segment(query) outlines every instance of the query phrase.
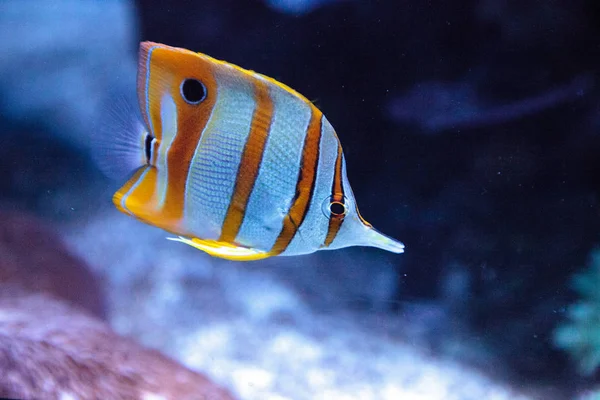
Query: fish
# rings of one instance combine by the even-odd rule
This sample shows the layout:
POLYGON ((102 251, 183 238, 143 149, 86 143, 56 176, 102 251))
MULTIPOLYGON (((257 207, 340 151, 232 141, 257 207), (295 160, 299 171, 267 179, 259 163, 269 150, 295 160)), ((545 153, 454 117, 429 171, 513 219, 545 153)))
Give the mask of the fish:
POLYGON ((117 172, 124 182, 111 199, 118 210, 145 223, 162 229, 174 235, 168 239, 184 243, 216 257, 240 261, 258 260, 270 257, 298 255, 353 246, 370 246, 396 253, 405 251, 402 243, 379 232, 361 216, 348 180, 346 160, 336 131, 320 110, 304 96, 277 80, 201 53, 153 42, 145 41, 140 43, 137 76, 137 110, 130 110, 103 135, 98 158, 105 170, 117 172))

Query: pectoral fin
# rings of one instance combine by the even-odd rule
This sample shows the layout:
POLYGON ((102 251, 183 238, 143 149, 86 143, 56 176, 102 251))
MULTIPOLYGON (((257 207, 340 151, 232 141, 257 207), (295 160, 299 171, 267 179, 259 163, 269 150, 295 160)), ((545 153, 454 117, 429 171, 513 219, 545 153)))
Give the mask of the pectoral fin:
POLYGON ((268 252, 262 251, 246 247, 238 246, 229 243, 212 240, 204 240, 196 238, 187 238, 182 236, 174 238, 167 238, 167 239, 184 243, 203 251, 213 256, 230 260, 239 261, 247 261, 258 260, 270 257, 272 255, 268 252))

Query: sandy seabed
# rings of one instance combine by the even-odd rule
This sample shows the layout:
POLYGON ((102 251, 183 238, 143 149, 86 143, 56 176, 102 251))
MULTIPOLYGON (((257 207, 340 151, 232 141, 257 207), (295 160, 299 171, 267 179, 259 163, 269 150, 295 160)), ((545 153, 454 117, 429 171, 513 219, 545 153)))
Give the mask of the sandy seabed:
MULTIPOLYGON (((257 268, 255 264, 230 262, 213 258, 187 246, 165 240, 168 234, 111 211, 103 211, 83 225, 74 225, 64 228, 63 233, 68 246, 87 262, 105 283, 109 302, 109 320, 116 331, 162 351, 191 368, 205 373, 243 399, 252 400, 314 399, 415 400, 524 400, 529 398, 473 369, 448 360, 436 359, 395 335, 398 316, 384 313, 357 312, 343 306, 316 310, 309 300, 310 293, 299 291, 292 281, 269 271, 289 261, 283 258, 269 260, 266 267, 257 268)), ((319 262, 318 255, 301 257, 308 266, 319 262)))

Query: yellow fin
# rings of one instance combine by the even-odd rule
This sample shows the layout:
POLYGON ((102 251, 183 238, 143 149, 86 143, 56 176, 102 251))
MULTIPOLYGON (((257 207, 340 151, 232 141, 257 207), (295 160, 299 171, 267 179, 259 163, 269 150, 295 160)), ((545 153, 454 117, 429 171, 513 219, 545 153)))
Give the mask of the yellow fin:
POLYGON ((268 252, 262 251, 250 248, 238 246, 229 243, 213 240, 204 240, 196 238, 188 238, 180 236, 176 238, 167 238, 167 239, 184 243, 203 251, 212 256, 237 261, 247 261, 258 260, 270 257, 272 255, 268 252))

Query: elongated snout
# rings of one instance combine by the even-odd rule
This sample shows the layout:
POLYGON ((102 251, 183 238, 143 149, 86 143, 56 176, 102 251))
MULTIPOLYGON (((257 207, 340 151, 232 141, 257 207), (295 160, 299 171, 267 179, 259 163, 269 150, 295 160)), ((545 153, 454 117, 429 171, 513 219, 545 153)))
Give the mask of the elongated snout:
POLYGON ((374 247, 378 248, 395 253, 403 253, 405 247, 403 243, 392 238, 378 231, 374 228, 365 226, 365 231, 362 237, 363 241, 359 245, 374 247))

